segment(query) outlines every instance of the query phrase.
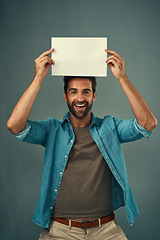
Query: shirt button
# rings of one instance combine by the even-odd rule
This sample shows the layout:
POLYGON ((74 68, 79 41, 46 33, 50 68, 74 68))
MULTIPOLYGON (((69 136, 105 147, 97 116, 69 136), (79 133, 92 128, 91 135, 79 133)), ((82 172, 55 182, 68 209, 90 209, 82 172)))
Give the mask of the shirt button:
POLYGON ((55 189, 55 192, 57 192, 57 189, 55 189))
POLYGON ((50 209, 53 209, 53 207, 50 207, 50 209))
POLYGON ((65 158, 67 158, 67 155, 65 155, 65 158))
POLYGON ((73 142, 73 140, 70 141, 73 142))
POLYGON ((62 175, 62 172, 60 172, 60 175, 62 175))

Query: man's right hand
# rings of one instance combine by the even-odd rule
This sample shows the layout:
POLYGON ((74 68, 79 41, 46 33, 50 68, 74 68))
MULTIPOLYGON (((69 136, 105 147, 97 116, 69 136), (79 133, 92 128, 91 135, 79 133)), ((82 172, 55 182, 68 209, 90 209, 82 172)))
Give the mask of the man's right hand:
POLYGON ((35 60, 35 78, 39 79, 40 81, 44 81, 43 80, 47 74, 51 65, 54 65, 54 61, 49 57, 49 53, 50 54, 56 49, 52 48, 51 49, 43 53, 36 59, 35 60))

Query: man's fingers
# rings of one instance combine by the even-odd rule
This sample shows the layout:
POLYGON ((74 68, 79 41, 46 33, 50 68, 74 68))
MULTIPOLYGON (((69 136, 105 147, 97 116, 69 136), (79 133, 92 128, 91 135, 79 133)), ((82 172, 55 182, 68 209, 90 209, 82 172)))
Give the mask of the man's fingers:
POLYGON ((50 58, 47 56, 42 56, 41 58, 37 58, 36 61, 38 63, 40 63, 41 61, 41 63, 45 61, 47 61, 52 62, 50 63, 54 65, 54 61, 50 58))
POLYGON ((54 65, 55 64, 53 60, 50 58, 46 56, 45 57, 41 59, 41 63, 44 65, 48 64, 47 63, 51 65, 54 65))
POLYGON ((38 57, 41 58, 45 56, 47 56, 52 53, 52 52, 56 49, 52 48, 47 51, 43 53, 38 57))
POLYGON ((118 63, 116 60, 112 59, 109 60, 105 62, 109 65, 112 64, 113 66, 117 66, 117 62, 118 63))
POLYGON ((119 58, 120 59, 122 59, 120 55, 116 52, 108 49, 105 49, 105 53, 106 51, 109 55, 113 55, 119 58))
POLYGON ((104 50, 110 55, 107 59, 106 62, 108 65, 108 61, 112 61, 113 60, 117 62, 116 65, 124 65, 124 59, 122 58, 121 57, 117 52, 106 49, 104 50))
POLYGON ((106 61, 106 63, 110 60, 114 59, 115 61, 120 62, 120 59, 116 56, 112 55, 108 57, 106 61))
POLYGON ((114 54, 112 55, 119 54, 117 52, 107 49, 104 50, 109 54, 114 54))
POLYGON ((43 62, 45 60, 49 60, 53 65, 54 63, 54 61, 50 58, 47 56, 45 56, 41 58, 40 61, 43 62))

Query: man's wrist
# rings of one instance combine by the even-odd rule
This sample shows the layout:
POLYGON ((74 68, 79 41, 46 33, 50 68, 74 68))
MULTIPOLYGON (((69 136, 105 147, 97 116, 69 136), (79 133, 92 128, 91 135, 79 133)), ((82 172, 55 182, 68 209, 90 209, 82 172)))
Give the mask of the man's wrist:
POLYGON ((126 74, 123 76, 119 76, 121 77, 117 78, 120 83, 121 84, 129 81, 129 80, 126 74))
POLYGON ((33 81, 36 85, 41 87, 43 80, 43 78, 38 76, 34 76, 34 77, 33 81))

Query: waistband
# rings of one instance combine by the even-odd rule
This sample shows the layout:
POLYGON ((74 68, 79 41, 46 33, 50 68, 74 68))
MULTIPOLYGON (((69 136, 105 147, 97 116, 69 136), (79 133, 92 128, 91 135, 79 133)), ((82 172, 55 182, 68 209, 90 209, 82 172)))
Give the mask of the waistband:
POLYGON ((70 220, 63 218, 52 218, 52 220, 60 223, 63 224, 74 227, 76 227, 84 229, 91 228, 95 227, 100 226, 103 224, 107 223, 111 221, 115 218, 115 214, 114 213, 108 216, 105 216, 101 218, 95 219, 97 220, 86 221, 78 222, 71 220, 70 220))

